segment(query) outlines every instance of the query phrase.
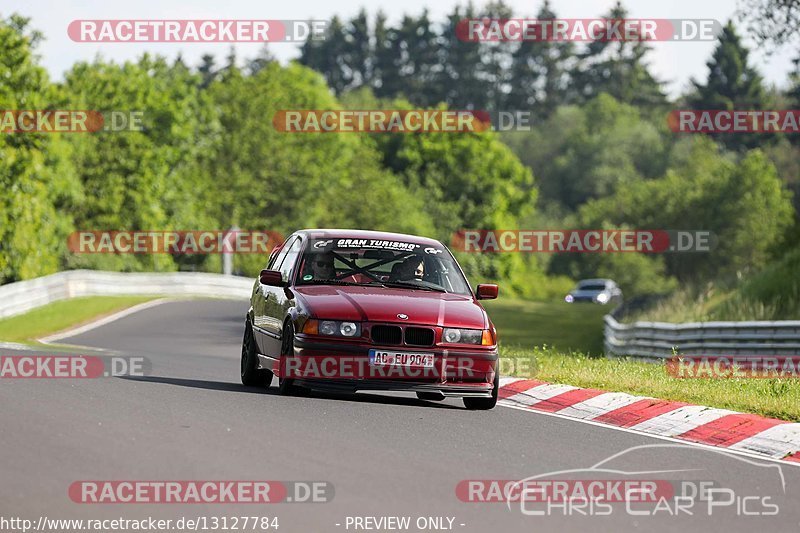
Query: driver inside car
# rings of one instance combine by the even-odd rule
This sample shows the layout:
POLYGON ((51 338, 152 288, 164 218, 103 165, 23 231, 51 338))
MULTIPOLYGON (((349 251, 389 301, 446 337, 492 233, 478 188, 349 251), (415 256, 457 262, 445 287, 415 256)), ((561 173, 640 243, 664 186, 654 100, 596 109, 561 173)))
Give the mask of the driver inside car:
POLYGON ((334 264, 334 258, 330 251, 318 254, 312 258, 311 267, 311 272, 315 280, 334 280, 336 275, 334 264))

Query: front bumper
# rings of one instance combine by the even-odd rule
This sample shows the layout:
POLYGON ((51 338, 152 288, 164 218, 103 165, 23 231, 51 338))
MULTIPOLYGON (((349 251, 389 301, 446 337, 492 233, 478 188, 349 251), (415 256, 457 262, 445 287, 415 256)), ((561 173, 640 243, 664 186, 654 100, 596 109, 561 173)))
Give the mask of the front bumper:
POLYGON ((295 335, 294 356, 282 360, 275 374, 294 379, 297 383, 320 389, 340 391, 372 390, 440 393, 446 397, 491 397, 495 375, 498 369, 498 356, 497 347, 454 348, 438 346, 425 347, 402 345, 383 346, 360 342, 322 339, 305 335, 295 335), (372 349, 400 352, 433 354, 433 368, 376 367, 369 364, 369 353, 372 349))

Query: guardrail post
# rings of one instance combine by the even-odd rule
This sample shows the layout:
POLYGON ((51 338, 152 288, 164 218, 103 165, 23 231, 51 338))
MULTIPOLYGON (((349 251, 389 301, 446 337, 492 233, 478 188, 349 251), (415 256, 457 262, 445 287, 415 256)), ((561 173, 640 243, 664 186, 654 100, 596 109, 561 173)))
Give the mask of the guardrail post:
POLYGON ((229 276, 233 274, 233 253, 232 251, 236 232, 240 231, 240 228, 233 226, 225 234, 223 238, 222 254, 223 274, 229 276))

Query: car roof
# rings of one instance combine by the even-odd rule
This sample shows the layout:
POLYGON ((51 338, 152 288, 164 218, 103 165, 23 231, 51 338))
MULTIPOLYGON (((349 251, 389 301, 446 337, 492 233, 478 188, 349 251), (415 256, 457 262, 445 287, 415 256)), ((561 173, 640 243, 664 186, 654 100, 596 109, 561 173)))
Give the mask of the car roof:
POLYGON ((398 233, 367 230, 339 229, 303 229, 294 233, 297 234, 302 234, 310 238, 317 239, 326 239, 330 238, 335 239, 343 238, 356 239, 375 239, 400 241, 427 246, 442 246, 439 241, 430 238, 398 233))
POLYGON ((579 286, 580 285, 589 284, 602 284, 606 285, 610 283, 614 283, 613 280, 607 279, 585 279, 583 280, 578 281, 579 286))

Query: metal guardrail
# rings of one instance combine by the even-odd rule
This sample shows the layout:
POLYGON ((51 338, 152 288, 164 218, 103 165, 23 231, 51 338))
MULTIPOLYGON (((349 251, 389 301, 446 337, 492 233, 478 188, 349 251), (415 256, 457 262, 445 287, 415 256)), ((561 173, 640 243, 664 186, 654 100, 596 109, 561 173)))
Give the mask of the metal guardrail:
MULTIPOLYGON (((674 352, 687 355, 800 355, 800 321, 706 322, 676 324, 657 322, 620 323, 612 315, 605 315, 604 320, 605 353, 609 356, 633 356, 642 358, 661 359, 672 357, 674 352)), ((0 318, 16 315, 55 301, 74 297, 112 295, 186 295, 224 298, 247 299, 252 291, 253 279, 209 273, 182 272, 160 273, 126 273, 83 270, 74 270, 0 286, 0 318)))
POLYGON ((208 273, 180 272, 160 273, 127 273, 84 270, 74 270, 0 286, 0 318, 16 315, 55 301, 82 296, 137 295, 168 295, 177 296, 186 295, 225 298, 246 299, 250 296, 254 281, 248 278, 208 273))
POLYGON ((604 340, 605 351, 608 356, 631 356, 655 359, 671 358, 676 353, 685 355, 800 355, 800 321, 705 322, 675 324, 659 322, 637 322, 630 324, 622 324, 610 315, 605 315, 604 340))

